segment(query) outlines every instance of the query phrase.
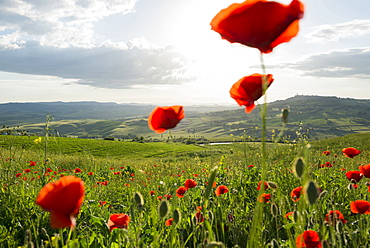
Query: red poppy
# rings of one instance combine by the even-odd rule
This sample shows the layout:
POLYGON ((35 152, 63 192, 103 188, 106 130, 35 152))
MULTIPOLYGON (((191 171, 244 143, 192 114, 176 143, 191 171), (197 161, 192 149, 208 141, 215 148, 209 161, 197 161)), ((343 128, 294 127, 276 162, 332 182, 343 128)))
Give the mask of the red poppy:
POLYGON ((323 151, 322 154, 327 156, 331 154, 331 152, 329 151, 323 151))
POLYGON ((314 248, 320 248, 322 247, 321 243, 320 238, 317 232, 312 230, 309 230, 305 231, 297 237, 296 242, 296 247, 314 248))
MULTIPOLYGON (((267 182, 264 182, 264 188, 265 190, 268 189, 269 186, 267 182)), ((261 188, 261 186, 262 182, 261 180, 258 184, 257 188, 255 189, 260 190, 261 188)))
POLYGON ((295 212, 287 212, 284 216, 286 219, 291 220, 292 220, 294 213, 295 212))
POLYGON ((333 165, 329 162, 325 162, 325 163, 320 165, 321 168, 328 167, 333 167, 333 165))
POLYGON ((173 218, 170 218, 166 220, 165 225, 167 226, 171 226, 173 221, 173 218))
POLYGON ((170 200, 172 197, 172 195, 167 194, 162 197, 164 197, 168 200, 170 200))
POLYGON ((367 177, 365 178, 370 178, 370 164, 362 166, 359 166, 359 170, 363 176, 367 177))
POLYGON ((155 191, 150 191, 150 195, 153 196, 155 195, 155 191))
POLYGON ((302 190, 303 188, 304 187, 300 186, 295 188, 291 191, 290 195, 292 199, 292 201, 297 202, 300 198, 300 197, 303 192, 302 190))
POLYGON ((329 214, 326 214, 325 222, 329 224, 334 224, 335 226, 338 221, 344 223, 348 222, 344 219, 344 215, 338 210, 332 210, 327 213, 329 214))
POLYGON ((346 173, 346 177, 349 178, 347 179, 351 181, 353 180, 357 182, 357 183, 362 179, 363 175, 360 171, 349 171, 347 172, 346 173))
POLYGON ((271 198, 271 194, 268 194, 265 193, 261 194, 258 200, 260 201, 258 202, 264 202, 268 203, 271 201, 269 201, 271 198))
POLYGON ((32 161, 31 160, 29 166, 36 166, 36 162, 32 161))
POLYGON ((227 186, 223 185, 221 185, 217 187, 215 191, 216 196, 220 196, 222 194, 229 192, 229 188, 228 190, 227 186))
POLYGON ((352 213, 365 214, 370 214, 370 202, 363 200, 355 200, 357 201, 352 201, 350 204, 350 209, 352 213))
POLYGON ((72 176, 65 176, 54 182, 46 184, 41 190, 36 200, 36 204, 40 205, 43 209, 51 213, 51 224, 52 228, 58 228, 73 227, 77 224, 75 219, 78 214, 79 210, 84 198, 84 185, 83 181, 79 178, 72 176))
POLYGON ((193 188, 197 186, 197 184, 194 180, 190 179, 187 179, 184 184, 186 188, 193 188))
POLYGON ((123 213, 119 214, 112 214, 109 219, 107 224, 111 232, 114 228, 127 229, 130 221, 130 217, 126 214, 123 213))
POLYGON ((187 188, 183 186, 180 186, 176 191, 176 193, 177 197, 181 198, 184 197, 185 192, 186 194, 187 188))
POLYGON ((289 41, 298 34, 299 28, 298 22, 303 16, 304 8, 302 3, 298 0, 294 0, 288 5, 284 5, 276 2, 272 2, 264 0, 248 0, 242 3, 236 3, 231 5, 227 8, 222 10, 215 16, 211 22, 212 29, 220 34, 222 38, 227 40, 232 43, 236 42, 241 44, 259 49, 263 53, 268 53, 272 52, 273 48, 282 43, 289 41))
POLYGON ((27 173, 31 172, 31 170, 29 169, 24 169, 23 171, 27 173))
POLYGON ((342 149, 342 151, 343 155, 349 158, 352 158, 360 154, 361 152, 362 151, 355 149, 357 148, 349 147, 347 148, 342 149))
POLYGON ((79 168, 76 168, 74 172, 77 173, 79 173, 83 171, 79 168))
POLYGON ((271 74, 269 74, 266 76, 256 73, 249 76, 244 77, 234 84, 230 90, 230 96, 241 106, 243 105, 247 108, 245 109, 246 113, 250 113, 255 107, 254 101, 258 100, 263 94, 263 85, 265 80, 266 80, 268 82, 267 89, 274 80, 271 74), (265 77, 264 81, 263 77, 265 77))
POLYGON ((160 134, 164 132, 168 129, 172 129, 173 128, 183 119, 185 115, 184 114, 183 106, 174 105, 176 106, 171 106, 157 107, 152 111, 148 118, 148 125, 151 130, 156 132, 156 133, 160 134))
POLYGON ((196 215, 195 213, 195 217, 198 223, 203 222, 204 222, 204 218, 202 212, 202 208, 201 206, 197 206, 196 211, 197 209, 196 215))
POLYGON ((88 175, 91 176, 95 173, 92 172, 88 172, 88 175))

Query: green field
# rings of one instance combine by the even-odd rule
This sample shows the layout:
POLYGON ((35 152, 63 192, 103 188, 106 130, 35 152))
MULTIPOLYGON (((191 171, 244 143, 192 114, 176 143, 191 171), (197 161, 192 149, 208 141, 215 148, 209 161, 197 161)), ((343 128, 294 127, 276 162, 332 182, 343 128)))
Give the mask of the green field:
POLYGON ((270 202, 256 203, 259 192, 256 188, 261 177, 262 165, 261 143, 255 142, 199 146, 168 142, 141 143, 122 141, 92 140, 72 138, 42 138, 38 145, 33 141, 38 137, 28 137, 5 135, 0 136, 1 177, 2 187, 0 193, 0 247, 196 247, 222 243, 226 247, 244 247, 248 244, 258 247, 295 247, 295 238, 305 230, 315 230, 327 247, 369 247, 370 220, 368 215, 351 213, 350 201, 366 200, 368 195, 367 178, 363 177, 356 190, 346 176, 346 171, 357 170, 359 165, 369 164, 370 134, 365 133, 311 142, 302 140, 295 144, 268 143, 266 149, 268 170, 266 180, 277 185, 276 189, 268 188, 265 193, 270 194, 270 202), (49 215, 34 202, 41 188, 47 183, 58 179, 62 176, 73 175, 83 180, 85 185, 85 197, 78 216, 76 229, 51 229, 49 215), (307 203, 307 194, 303 194, 297 202, 292 201, 290 191, 311 181, 325 192, 312 204, 307 203), (109 216, 115 213, 124 213, 130 216, 128 229, 114 229, 111 233, 107 225, 109 216), (347 223, 327 224, 325 217, 329 210, 341 210, 347 223), (298 157, 303 157, 306 163, 304 176, 300 179, 291 172, 293 161, 298 157), (189 188, 182 199, 176 196, 176 191, 187 179, 194 179, 197 183, 196 188, 189 188), (208 182, 212 182, 212 174, 217 185, 225 185, 230 191, 217 197, 208 182), (363 152, 352 159, 342 155, 341 150, 352 145, 363 152), (165 216, 159 216, 158 207, 166 194, 172 196, 167 202, 169 209, 165 216), (165 225, 167 220, 174 217, 175 213, 181 212, 181 219, 170 226, 165 225), (140 192, 144 202, 140 207, 134 199, 134 192, 140 192), (296 212, 294 218, 288 219, 283 216, 289 212, 296 212), (260 205, 261 217, 253 221, 258 209, 260 205), (324 150, 332 151, 329 156, 321 155, 324 150), (320 167, 328 161, 333 167, 320 167), (30 167, 30 161, 34 161, 36 165, 30 167), (203 206, 202 210, 196 210, 198 206, 203 206), (108 182, 104 186, 99 182, 108 182), (77 167, 82 171, 76 173, 77 167))

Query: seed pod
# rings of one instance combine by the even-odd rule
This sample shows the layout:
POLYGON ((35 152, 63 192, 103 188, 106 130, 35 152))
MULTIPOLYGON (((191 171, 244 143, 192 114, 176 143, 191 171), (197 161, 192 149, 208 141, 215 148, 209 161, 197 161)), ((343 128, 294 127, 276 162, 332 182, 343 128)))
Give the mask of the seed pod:
POLYGON ((287 123, 288 122, 289 110, 286 108, 285 107, 282 111, 282 122, 287 123))
POLYGON ((135 192, 134 195, 134 199, 137 205, 144 205, 144 200, 142 194, 139 192, 135 192))
POLYGON ((179 223, 180 223, 181 219, 181 213, 179 209, 175 209, 173 213, 173 220, 176 225, 179 223))
POLYGON ((166 200, 162 200, 158 206, 158 213, 160 218, 162 219, 168 215, 170 206, 169 207, 169 202, 166 200))
POLYGON ((305 164, 303 158, 298 158, 294 161, 293 166, 293 171, 297 178, 300 179, 301 179, 304 173, 305 169, 305 164))
POLYGON ((315 204, 319 194, 318 191, 318 189, 315 183, 311 181, 306 185, 305 189, 306 189, 307 198, 306 198, 309 204, 311 205, 315 204))
POLYGON ((278 187, 276 183, 272 182, 266 182, 268 183, 268 187, 274 190, 276 190, 278 187))

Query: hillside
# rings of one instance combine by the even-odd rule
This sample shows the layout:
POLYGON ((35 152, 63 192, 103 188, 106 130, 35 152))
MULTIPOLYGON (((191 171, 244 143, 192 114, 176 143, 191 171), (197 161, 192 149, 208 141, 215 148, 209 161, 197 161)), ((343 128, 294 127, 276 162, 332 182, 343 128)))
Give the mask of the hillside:
MULTIPOLYGON (((302 96, 298 95, 287 99, 269 103, 267 121, 269 139, 278 134, 282 128, 281 111, 284 107, 289 109, 289 121, 285 127, 284 138, 291 140, 296 139, 298 133, 305 135, 311 140, 341 136, 352 133, 370 132, 370 100, 346 99, 334 97, 310 96, 302 96)), ((128 105, 122 106, 113 103, 81 103, 79 109, 77 105, 64 109, 60 107, 60 116, 55 112, 49 112, 56 117, 50 124, 50 128, 54 129, 64 136, 85 136, 104 137, 111 136, 119 138, 132 138, 141 136, 147 139, 159 139, 163 137, 167 138, 169 134, 158 135, 148 129, 146 118, 154 106, 134 106, 128 105), (110 113, 106 108, 110 107, 110 113), (122 112, 117 111, 121 108, 122 112), (68 111, 72 112, 69 116, 68 111)), ((219 140, 234 139, 240 136, 244 136, 251 140, 259 137, 261 123, 260 114, 257 107, 250 115, 245 113, 242 107, 231 110, 205 112, 213 109, 191 108, 185 107, 186 118, 173 130, 174 137, 205 137, 219 140)), ((46 114, 43 113, 43 120, 37 123, 22 125, 18 128, 40 135, 44 132, 46 114)), ((0 124, 4 125, 4 119, 14 122, 17 115, 7 112, 0 108, 0 124)), ((32 112, 31 104, 26 108, 17 110, 19 118, 26 115, 41 115, 41 112, 32 112)), ((19 124, 29 122, 25 119, 17 119, 19 124)))

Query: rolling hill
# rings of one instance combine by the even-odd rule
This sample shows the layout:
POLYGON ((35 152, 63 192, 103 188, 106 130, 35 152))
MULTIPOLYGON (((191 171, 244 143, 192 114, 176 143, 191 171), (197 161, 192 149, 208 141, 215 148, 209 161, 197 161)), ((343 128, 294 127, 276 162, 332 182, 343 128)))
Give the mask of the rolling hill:
MULTIPOLYGON (((40 109, 47 110, 45 103, 39 103, 37 108, 32 103, 26 104, 16 110, 14 104, 12 109, 0 104, 0 125, 7 125, 12 123, 22 129, 41 136, 44 131, 46 113, 53 114, 55 118, 50 124, 50 128, 57 131, 60 135, 67 136, 90 137, 106 137, 127 138, 142 137, 146 139, 159 139, 168 135, 158 135, 148 129, 146 118, 154 107, 146 105, 125 105, 109 103, 84 102, 86 103, 55 103, 55 109, 48 108, 49 112, 42 112, 40 109)), ((298 95, 290 98, 269 103, 267 116, 268 138, 276 137, 282 128, 281 111, 285 108, 289 109, 289 121, 286 125, 284 132, 284 137, 291 140, 304 136, 311 140, 341 136, 352 133, 370 132, 370 100, 366 100, 332 97, 298 95)), ((232 139, 242 136, 252 139, 258 139, 260 135, 261 118, 257 107, 251 114, 244 113, 244 108, 196 107, 184 107, 186 116, 172 132, 175 137, 202 137, 219 140, 232 139)))

